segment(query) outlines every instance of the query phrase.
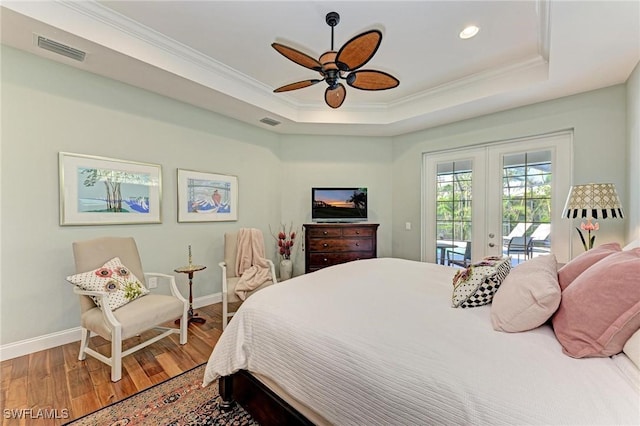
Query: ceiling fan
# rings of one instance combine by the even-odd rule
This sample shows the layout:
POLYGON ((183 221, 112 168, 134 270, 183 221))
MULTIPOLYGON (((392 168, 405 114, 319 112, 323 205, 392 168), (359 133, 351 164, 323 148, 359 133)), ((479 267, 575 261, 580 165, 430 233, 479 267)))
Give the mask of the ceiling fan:
POLYGON ((292 61, 311 70, 319 72, 322 78, 305 80, 285 85, 274 90, 277 93, 304 88, 324 81, 329 85, 325 91, 325 102, 332 108, 340 108, 346 97, 346 88, 339 80, 344 79, 348 85, 358 89, 375 91, 396 88, 399 84, 399 80, 387 73, 375 70, 360 70, 375 54, 382 40, 382 33, 378 30, 367 31, 354 37, 344 44, 338 52, 334 51, 334 27, 341 21, 338 12, 331 12, 326 15, 326 22, 331 28, 331 50, 324 53, 317 60, 295 49, 279 43, 272 43, 272 47, 281 54, 292 61))

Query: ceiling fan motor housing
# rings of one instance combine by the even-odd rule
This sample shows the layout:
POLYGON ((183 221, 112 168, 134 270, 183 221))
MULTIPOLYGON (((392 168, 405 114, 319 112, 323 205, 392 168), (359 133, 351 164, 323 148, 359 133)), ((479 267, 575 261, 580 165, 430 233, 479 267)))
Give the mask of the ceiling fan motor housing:
POLYGON ((339 68, 338 67, 335 62, 336 56, 337 56, 337 52, 333 51, 329 51, 324 53, 324 54, 320 56, 319 61, 322 65, 322 69, 325 73, 326 72, 333 69, 337 70, 339 68))
POLYGON ((339 72, 337 69, 333 69, 328 71, 324 74, 326 75, 325 80, 329 87, 333 89, 337 86, 339 77, 339 72))

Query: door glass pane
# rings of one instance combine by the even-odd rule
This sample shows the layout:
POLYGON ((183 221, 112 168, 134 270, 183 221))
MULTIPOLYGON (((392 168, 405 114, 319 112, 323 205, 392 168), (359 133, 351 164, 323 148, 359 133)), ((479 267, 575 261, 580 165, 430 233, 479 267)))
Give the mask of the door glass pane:
POLYGON ((551 151, 542 151, 505 155, 503 159, 503 198, 502 202, 503 254, 511 256, 514 265, 536 256, 550 253, 551 195, 551 151))
POLYGON ((467 160, 446 162, 437 164, 436 195, 436 259, 438 263, 461 267, 467 266, 470 262, 470 257, 472 222, 472 160, 467 160))

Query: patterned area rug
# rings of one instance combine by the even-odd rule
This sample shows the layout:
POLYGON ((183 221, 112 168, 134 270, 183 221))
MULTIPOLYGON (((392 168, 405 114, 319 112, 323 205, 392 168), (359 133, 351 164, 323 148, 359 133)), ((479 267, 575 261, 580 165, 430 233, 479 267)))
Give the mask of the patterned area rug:
POLYGON ((66 424, 75 426, 88 425, 114 426, 127 425, 170 425, 174 426, 191 425, 257 425, 250 415, 241 407, 237 403, 233 409, 227 412, 221 411, 219 406, 220 402, 217 383, 203 389, 201 385, 204 374, 205 363, 178 376, 135 394, 121 401, 112 404, 66 424))

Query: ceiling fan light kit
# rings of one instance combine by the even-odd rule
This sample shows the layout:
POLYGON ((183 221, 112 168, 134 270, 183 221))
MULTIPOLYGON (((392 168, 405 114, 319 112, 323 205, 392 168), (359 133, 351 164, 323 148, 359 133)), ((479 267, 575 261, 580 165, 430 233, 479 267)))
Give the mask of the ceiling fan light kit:
POLYGON ((370 30, 355 36, 345 43, 339 51, 334 51, 334 27, 341 21, 338 12, 331 12, 326 15, 326 22, 331 28, 331 50, 324 53, 317 60, 293 48, 277 43, 272 43, 273 48, 287 58, 296 63, 319 73, 322 78, 305 80, 286 85, 273 90, 277 93, 300 89, 325 81, 328 86, 325 92, 325 103, 332 108, 340 108, 346 97, 346 88, 339 80, 346 80, 347 85, 358 89, 372 91, 391 89, 399 85, 398 79, 385 72, 374 70, 360 70, 375 54, 379 47, 382 40, 382 33, 378 30, 370 30))

